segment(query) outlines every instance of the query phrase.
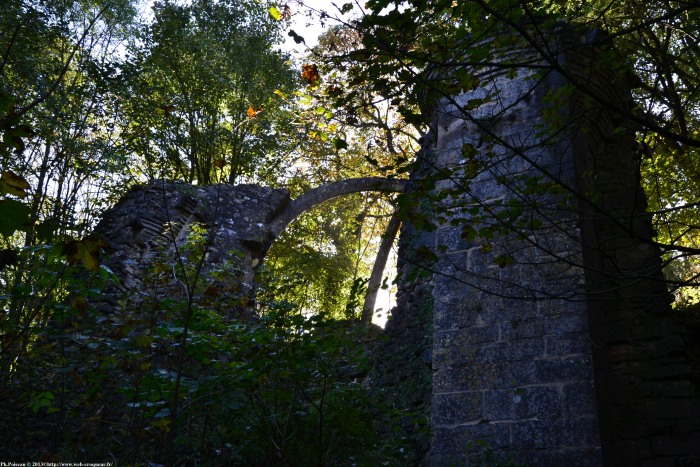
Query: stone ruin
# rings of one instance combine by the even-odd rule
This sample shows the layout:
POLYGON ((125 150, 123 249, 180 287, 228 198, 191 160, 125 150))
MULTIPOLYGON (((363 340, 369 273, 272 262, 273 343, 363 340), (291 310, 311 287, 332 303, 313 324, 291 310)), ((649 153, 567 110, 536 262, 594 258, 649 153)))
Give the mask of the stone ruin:
POLYGON ((197 225, 204 234, 205 244, 200 246, 205 254, 202 265, 202 272, 210 273, 215 269, 227 276, 227 281, 237 284, 235 290, 224 286, 231 296, 228 301, 238 304, 236 311, 251 314, 255 297, 255 274, 272 244, 288 224, 305 211, 326 200, 349 193, 365 191, 404 191, 407 183, 403 180, 367 177, 333 182, 312 190, 293 200, 286 189, 275 189, 253 185, 226 185, 195 186, 181 182, 157 180, 147 185, 134 187, 112 208, 106 212, 94 232, 94 236, 103 240, 110 248, 103 264, 119 279, 111 281, 96 307, 108 311, 118 307, 120 300, 126 298, 130 305, 139 304, 148 298, 154 266, 160 263, 180 263, 170 274, 166 284, 158 283, 157 296, 182 296, 184 283, 180 266, 194 266, 186 254, 188 239, 197 225))
MULTIPOLYGON (((425 463, 435 466, 480 465, 489 460, 544 466, 646 465, 651 466, 700 464, 700 422, 699 375, 687 333, 673 316, 643 192, 640 187, 633 126, 613 109, 628 109, 631 101, 628 83, 602 59, 598 38, 592 33, 568 32, 556 46, 559 71, 506 73, 496 68, 481 72, 479 88, 438 102, 434 110, 434 127, 419 155, 421 166, 412 176, 412 185, 430 181, 432 197, 415 204, 438 228, 421 231, 406 222, 402 229, 398 304, 386 329, 395 358, 416 361, 415 371, 428 381, 415 396, 417 406, 430 413, 431 437, 425 463), (590 93, 563 91, 571 79, 584 84, 590 93), (566 132, 547 132, 554 118, 566 132), (614 105, 601 106, 590 94, 614 105)), ((277 233, 294 216, 282 215, 291 202, 286 191, 248 185, 195 187, 180 183, 160 181, 131 191, 96 227, 112 248, 107 264, 120 279, 111 296, 127 295, 136 303, 144 291, 143 278, 157 251, 175 251, 194 222, 216 231, 208 250, 207 266, 235 258, 232 269, 238 276, 241 313, 253 297, 253 274, 277 233)))
MULTIPOLYGON (((555 61, 547 72, 496 66, 475 72, 480 84, 476 89, 436 102, 433 128, 420 154, 421 168, 412 175, 416 182, 429 182, 433 199, 421 208, 436 228, 421 231, 405 226, 400 267, 406 274, 421 268, 432 272, 413 286, 402 282, 395 316, 408 323, 419 306, 432 308, 432 329, 414 342, 418 348, 432 337, 431 439, 429 461, 432 466, 472 465, 597 466, 638 466, 699 465, 700 461, 700 398, 697 366, 691 357, 697 350, 670 309, 671 299, 661 273, 662 266, 641 184, 634 124, 615 109, 631 110, 630 86, 622 72, 605 59, 605 38, 593 32, 563 31, 547 47, 555 61)), ((525 47, 505 56, 516 61, 536 55, 525 47)))
MULTIPOLYGON (((269 246, 269 222, 289 205, 290 198, 287 190, 248 185, 216 185, 199 187, 184 183, 159 180, 144 186, 137 186, 121 199, 119 203, 105 214, 95 230, 95 235, 103 239, 110 247, 105 264, 119 279, 112 282, 97 307, 112 309, 125 297, 131 305, 138 304, 147 298, 150 288, 145 284, 155 261, 164 255, 173 258, 178 255, 184 260, 183 248, 193 225, 199 224, 206 230, 211 241, 206 247, 204 270, 209 270, 214 266, 228 265, 230 275, 240 286, 234 291, 228 290, 237 296, 228 298, 238 304, 237 313, 250 313, 249 301, 254 300, 254 274, 269 246)), ((169 284, 170 292, 159 289, 158 294, 162 296, 182 294, 182 284, 175 278, 179 272, 175 271, 169 284)))

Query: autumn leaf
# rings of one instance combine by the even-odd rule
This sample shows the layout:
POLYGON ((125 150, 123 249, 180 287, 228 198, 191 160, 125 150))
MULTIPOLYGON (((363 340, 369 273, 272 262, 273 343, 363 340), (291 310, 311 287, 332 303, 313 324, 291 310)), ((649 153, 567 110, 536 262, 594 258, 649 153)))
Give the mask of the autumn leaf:
POLYGON ((66 257, 69 264, 74 264, 81 261, 88 270, 94 271, 98 271, 100 266, 100 250, 109 246, 102 240, 87 237, 81 240, 76 240, 65 243, 62 247, 62 254, 66 257))
POLYGON ((226 163, 225 162, 223 159, 215 159, 213 162, 213 164, 216 168, 223 169, 226 163))
POLYGON ((269 14, 275 21, 288 20, 290 19, 292 14, 291 9, 289 5, 285 5, 281 10, 275 6, 271 6, 268 10, 269 14))
POLYGON ((252 105, 249 105, 249 107, 247 111, 248 119, 252 119, 256 118, 258 114, 264 111, 264 109, 262 108, 255 109, 252 105))
POLYGON ((22 177, 7 169, 0 177, 0 193, 5 194, 9 194, 20 197, 25 197, 28 193, 26 192, 30 187, 29 183, 22 177))
POLYGON ((302 64, 302 79, 303 79, 313 86, 318 84, 320 81, 320 76, 316 65, 312 64, 302 64))

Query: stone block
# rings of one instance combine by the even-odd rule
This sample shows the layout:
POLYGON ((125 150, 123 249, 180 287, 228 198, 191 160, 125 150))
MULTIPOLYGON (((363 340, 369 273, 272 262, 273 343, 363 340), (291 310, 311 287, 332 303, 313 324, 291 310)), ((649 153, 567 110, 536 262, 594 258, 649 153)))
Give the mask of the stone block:
POLYGON ((484 389, 508 389, 520 385, 530 385, 538 383, 536 362, 526 360, 513 365, 505 365, 501 363, 480 365, 475 365, 468 362, 463 362, 466 366, 437 368, 433 375, 433 392, 449 392, 472 391, 484 389))
POLYGON ((482 453, 492 451, 498 451, 506 449, 510 446, 510 424, 500 424, 480 423, 478 424, 463 425, 452 427, 433 427, 433 436, 431 445, 430 466, 447 467, 457 465, 469 465, 469 458, 478 456, 482 453))
MULTIPOLYGON (((501 338, 507 341, 512 341, 522 339, 537 337, 543 337, 550 332, 550 323, 546 322, 543 320, 532 317, 534 318, 523 320, 509 320, 500 324, 501 338)), ((534 316, 534 310, 532 310, 533 314, 534 316)), ((507 320, 509 318, 503 317, 507 320)))
POLYGON ((513 362, 518 362, 526 360, 536 360, 542 358, 546 355, 546 344, 545 339, 539 336, 534 336, 536 337, 509 340, 504 343, 504 348, 507 344, 507 353, 503 358, 513 362))
POLYGON ((680 454, 685 454, 692 451, 692 449, 699 449, 696 447, 688 445, 688 440, 681 436, 668 434, 668 435, 655 437, 652 441, 652 450, 655 455, 660 456, 677 456, 680 454))
POLYGON ((638 385, 637 389, 641 397, 646 398, 655 398, 659 397, 676 398, 692 398, 696 393, 696 389, 692 383, 688 381, 662 381, 658 382, 644 382, 638 385))
POLYGON ((561 393, 562 412, 563 416, 574 418, 580 416, 597 416, 597 403, 594 380, 590 379, 562 384, 560 389, 561 393))
POLYGON ((451 252, 465 250, 474 247, 473 243, 466 240, 461 237, 461 229, 450 226, 448 227, 440 227, 435 232, 435 237, 436 247, 443 247, 447 248, 446 252, 451 252))
POLYGON ((678 335, 667 335, 654 342, 650 346, 649 353, 656 358, 677 355, 685 351, 686 343, 682 336, 678 335))
POLYGON ((540 384, 557 383, 577 381, 588 381, 593 379, 593 370, 591 358, 590 354, 581 354, 558 358, 551 358, 535 360, 535 374, 532 379, 536 380, 540 384))
POLYGON ((591 352, 590 334, 585 329, 580 331, 570 332, 545 336, 544 339, 546 348, 545 355, 554 357, 559 356, 561 357, 573 354, 585 354, 591 352))
POLYGON ((559 421, 532 419, 513 424, 512 437, 513 445, 525 450, 532 449, 540 449, 555 448, 559 446, 563 446, 570 445, 571 439, 571 435, 565 425, 559 421))
POLYGON ((482 393, 478 391, 472 391, 468 392, 433 393, 432 406, 431 425, 436 426, 473 423, 478 423, 483 420, 482 407, 482 393))
POLYGON ((580 467, 599 467, 603 465, 602 450, 599 446, 593 446, 589 447, 581 447, 541 450, 538 449, 518 451, 513 458, 520 465, 524 465, 542 467, 559 467, 563 466, 580 467))
POLYGON ((659 397, 652 400, 646 401, 646 419, 650 422, 655 420, 666 421, 671 421, 680 420, 687 417, 696 418, 700 418, 700 400, 668 398, 659 397))
POLYGON ((557 387, 536 386, 532 387, 515 387, 503 390, 485 390, 483 397, 483 418, 490 421, 511 421, 535 418, 542 419, 558 419, 562 412, 560 395, 557 387))
POLYGON ((563 314, 555 318, 551 318, 549 325, 549 329, 554 333, 570 333, 585 332, 589 330, 589 323, 587 315, 584 313, 579 313, 577 314, 563 314))
POLYGON ((671 336, 680 336, 682 332, 678 324, 667 318, 663 319, 657 317, 653 319, 647 319, 641 326, 635 326, 633 333, 634 338, 638 339, 663 338, 671 336))
POLYGON ((547 318, 556 318, 562 316, 580 315, 584 316, 588 316, 588 308, 584 302, 564 300, 542 300, 537 302, 537 315, 547 318))
POLYGON ((690 378, 691 372, 691 368, 689 364, 685 362, 677 362, 669 361, 666 365, 650 366, 643 369, 641 375, 642 379, 649 381, 660 380, 666 380, 690 378))
POLYGON ((588 447, 595 448, 600 446, 600 442, 596 417, 580 417, 576 418, 545 420, 532 420, 522 421, 512 425, 513 445, 520 446, 524 449, 543 449, 561 447, 588 447))

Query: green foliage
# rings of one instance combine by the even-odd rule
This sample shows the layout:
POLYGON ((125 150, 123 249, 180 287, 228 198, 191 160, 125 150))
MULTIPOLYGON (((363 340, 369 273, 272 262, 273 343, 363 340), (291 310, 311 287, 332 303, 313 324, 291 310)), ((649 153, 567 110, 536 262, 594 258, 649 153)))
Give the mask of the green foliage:
POLYGON ((130 95, 122 107, 125 130, 125 139, 139 164, 144 166, 146 176, 151 179, 163 177, 207 184, 222 180, 231 183, 258 175, 267 158, 277 160, 291 142, 278 137, 287 131, 290 117, 273 90, 285 94, 294 90, 296 80, 287 58, 273 47, 279 40, 278 25, 261 2, 233 0, 225 2, 196 1, 182 7, 178 2, 165 1, 154 4, 155 21, 133 40, 130 50, 132 57, 124 69, 125 92, 130 95))
MULTIPOLYGON (((44 260, 44 267, 32 267, 33 289, 17 286, 1 316, 12 317, 13 301, 26 300, 25 318, 0 322, 3 336, 19 335, 15 342, 3 341, 1 394, 7 402, 0 412, 0 420, 23 420, 7 432, 0 447, 9 459, 53 458, 71 462, 106 457, 125 464, 191 462, 206 465, 375 465, 379 460, 400 459, 403 453, 396 449, 387 454, 374 415, 384 409, 380 400, 362 384, 370 364, 365 327, 355 320, 336 320, 322 313, 305 316, 299 307, 275 294, 259 298, 259 314, 246 313, 234 290, 240 283, 235 257, 202 275, 202 261, 209 247, 209 231, 195 223, 177 253, 157 252, 140 297, 125 297, 114 304, 104 290, 108 276, 81 273, 75 268, 67 268, 58 248, 41 248, 34 251, 35 261, 44 260), (101 312, 105 300, 111 303, 109 313, 101 312), (53 294, 36 293, 41 284, 53 294)), ((268 282, 269 289, 281 289, 286 285, 268 282)))
MULTIPOLYGON (((268 280, 259 300, 259 314, 252 313, 235 259, 201 274, 209 243, 208 230, 195 224, 175 255, 157 253, 142 290, 130 297, 118 297, 114 275, 99 263, 108 245, 86 235, 100 213, 136 179, 165 176, 203 183, 257 179, 273 185, 287 184, 295 193, 332 178, 366 173, 362 149, 373 136, 358 143, 334 118, 334 109, 317 97, 294 92, 298 81, 285 55, 273 49, 288 11, 255 1, 156 3, 153 23, 141 24, 129 2, 110 2, 107 7, 84 1, 16 2, 0 18, 2 58, 0 66, 0 169, 0 394, 4 402, 0 415, 3 455, 12 460, 92 461, 107 458, 125 464, 193 462, 210 465, 312 465, 353 463, 366 466, 404 457, 393 445, 389 453, 373 419, 384 407, 362 383, 368 364, 364 326, 338 318, 358 314, 367 259, 367 235, 381 231, 384 200, 358 197, 336 204, 298 229, 309 248, 283 281, 268 280), (289 175, 300 154, 315 171, 312 177, 289 175), (319 272, 307 294, 301 293, 295 273, 319 272), (363 220, 368 212, 376 221, 363 220)), ((394 171, 376 149, 371 159, 394 171)), ((278 263, 292 262, 290 253, 278 263)))

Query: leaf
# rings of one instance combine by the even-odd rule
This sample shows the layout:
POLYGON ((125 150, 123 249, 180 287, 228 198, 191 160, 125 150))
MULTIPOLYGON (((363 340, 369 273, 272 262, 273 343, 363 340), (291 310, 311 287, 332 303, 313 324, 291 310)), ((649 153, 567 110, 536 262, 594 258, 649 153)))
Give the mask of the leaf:
POLYGON ((100 269, 100 250, 109 246, 102 240, 86 237, 86 238, 65 243, 62 247, 62 254, 67 257, 67 261, 71 265, 81 261, 88 270, 97 271, 100 269))
POLYGON ((223 169, 226 164, 226 162, 222 159, 218 158, 213 161, 213 164, 216 168, 223 169))
POLYGON ((338 137, 337 137, 332 140, 334 146, 337 150, 346 149, 348 148, 348 144, 345 139, 338 137))
POLYGON ((34 392, 32 394, 32 400, 28 403, 33 412, 36 413, 43 408, 50 409, 52 405, 52 401, 56 398, 52 393, 48 391, 38 393, 34 392))
POLYGON ((11 235, 18 230, 25 230, 29 224, 31 215, 31 209, 20 201, 9 199, 4 200, 0 200, 0 234, 7 237, 11 235))
POLYGON ((279 10, 279 9, 274 6, 271 6, 268 10, 268 11, 274 20, 279 21, 282 19, 282 14, 279 10))
POLYGON ((317 85, 320 81, 320 75, 318 71, 317 65, 311 64, 302 64, 302 77, 308 84, 313 86, 317 85))
POLYGON ((60 224, 55 221, 51 219, 47 219, 35 226, 35 231, 38 239, 43 242, 50 242, 52 239, 56 231, 60 228, 60 224))
POLYGON ((0 271, 9 266, 15 266, 19 264, 19 251, 14 249, 5 249, 0 251, 0 271))
POLYGON ((478 233, 477 232, 471 225, 464 225, 462 228, 461 235, 460 235, 462 239, 464 239, 468 241, 474 241, 476 238, 478 233))
POLYGON ((247 114, 249 119, 253 119, 257 117, 260 113, 264 111, 264 109, 262 108, 255 109, 252 105, 249 105, 249 107, 247 111, 247 114))
POLYGON ((344 4, 343 4, 340 10, 342 14, 346 14, 353 10, 353 4, 351 3, 346 3, 344 4))
POLYGON ((9 194, 20 197, 25 197, 29 193, 25 192, 31 187, 24 177, 22 177, 7 169, 0 177, 0 192, 3 194, 9 194))
POLYGON ((3 116, 10 112, 10 111, 15 104, 15 101, 12 95, 6 93, 0 90, 0 116, 3 116))
POLYGON ((513 264, 514 260, 514 258, 510 255, 505 254, 507 255, 501 255, 497 256, 493 259, 493 263, 497 265, 501 268, 504 268, 509 265, 513 264))
POLYGON ((297 44, 304 43, 305 43, 305 41, 303 37, 299 35, 293 30, 290 29, 289 33, 288 31, 288 36, 292 37, 297 44))

